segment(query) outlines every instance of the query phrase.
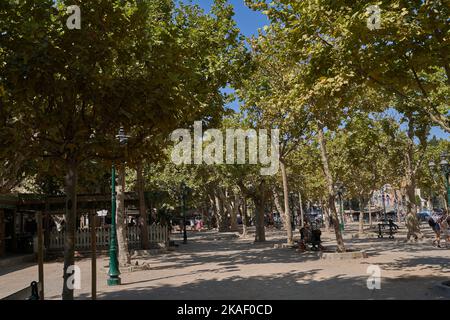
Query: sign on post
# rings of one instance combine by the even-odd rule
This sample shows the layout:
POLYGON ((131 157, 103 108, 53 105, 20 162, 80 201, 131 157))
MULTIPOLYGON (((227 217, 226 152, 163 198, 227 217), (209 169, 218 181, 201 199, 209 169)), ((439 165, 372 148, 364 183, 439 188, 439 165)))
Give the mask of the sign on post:
POLYGON ((108 216, 107 215, 108 211, 106 210, 99 210, 101 211, 97 211, 97 216, 102 217, 108 216))

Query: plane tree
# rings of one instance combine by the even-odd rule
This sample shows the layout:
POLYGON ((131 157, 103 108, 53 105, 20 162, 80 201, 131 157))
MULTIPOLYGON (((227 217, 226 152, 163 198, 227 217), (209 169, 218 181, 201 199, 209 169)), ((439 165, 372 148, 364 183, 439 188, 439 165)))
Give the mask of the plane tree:
POLYGON ((450 79, 448 30, 449 5, 444 1, 381 1, 377 3, 380 15, 375 15, 369 7, 374 5, 365 1, 327 0, 295 1, 295 0, 272 2, 265 0, 248 0, 247 3, 255 9, 263 11, 273 21, 281 23, 287 31, 291 47, 310 54, 312 60, 326 60, 330 67, 341 77, 358 85, 367 85, 379 92, 401 100, 403 105, 413 106, 426 114, 430 122, 450 133, 448 98, 450 79), (324 45, 328 50, 321 50, 324 45))
POLYGON ((62 168, 65 176, 64 191, 67 196, 65 220, 66 226, 63 299, 73 299, 73 290, 67 286, 67 268, 74 263, 74 248, 79 170, 85 161, 97 159, 109 167, 112 163, 121 164, 127 160, 127 150, 131 156, 135 147, 143 147, 146 139, 163 136, 195 116, 209 114, 221 107, 224 98, 218 89, 225 86, 231 71, 227 67, 234 58, 234 46, 239 33, 232 20, 233 10, 222 1, 217 1, 212 15, 206 17, 196 8, 185 7, 173 18, 173 5, 168 1, 111 1, 101 0, 79 4, 81 11, 81 29, 69 29, 66 25, 67 18, 66 7, 74 2, 49 0, 36 3, 31 1, 3 1, 0 7, 1 23, 0 80, 2 112, 6 112, 3 117, 2 136, 12 136, 15 143, 8 146, 1 154, 10 157, 22 146, 28 147, 30 159, 46 161, 62 168), (120 146, 115 137, 120 126, 132 134, 125 149, 120 146))

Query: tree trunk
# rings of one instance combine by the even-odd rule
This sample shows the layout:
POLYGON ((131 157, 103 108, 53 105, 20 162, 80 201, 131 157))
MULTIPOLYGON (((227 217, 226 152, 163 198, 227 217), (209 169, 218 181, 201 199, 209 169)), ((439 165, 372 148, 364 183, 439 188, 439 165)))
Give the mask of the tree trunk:
POLYGON ((256 211, 255 214, 255 225, 256 229, 255 234, 255 242, 264 242, 265 240, 265 235, 264 214, 264 200, 261 195, 261 197, 257 197, 254 201, 256 211))
POLYGON ((73 275, 66 272, 68 268, 75 265, 75 257, 74 259, 75 247, 76 221, 77 215, 77 195, 76 191, 78 179, 77 164, 75 160, 71 159, 66 161, 65 191, 66 195, 65 224, 64 262, 63 273, 63 283, 62 300, 73 300, 74 296, 73 286, 69 286, 69 278, 73 275))
POLYGON ((217 213, 218 231, 221 232, 226 232, 229 230, 228 229, 224 207, 223 200, 216 192, 214 196, 215 197, 215 201, 217 213))
POLYGON ((414 167, 414 128, 413 121, 412 117, 409 117, 408 132, 408 141, 407 150, 405 154, 406 162, 406 168, 405 183, 407 206, 407 215, 406 219, 407 221, 406 226, 408 230, 407 241, 412 236, 417 239, 420 234, 420 225, 417 216, 417 208, 415 196, 415 191, 416 183, 414 167))
POLYGON ((235 232, 238 231, 238 226, 237 217, 239 210, 240 201, 239 197, 237 193, 236 193, 232 196, 234 196, 234 199, 232 207, 231 224, 231 231, 235 232))
POLYGON ((329 230, 331 226, 330 223, 330 212, 328 207, 325 201, 325 204, 324 202, 321 198, 320 202, 322 206, 322 208, 324 219, 324 223, 326 232, 327 232, 331 231, 329 230))
POLYGON ((217 215, 218 215, 214 194, 209 193, 208 196, 210 201, 210 205, 212 209, 212 213, 210 219, 210 228, 216 228, 217 215))
POLYGON ((294 244, 293 240, 292 223, 292 217, 289 205, 289 194, 288 181, 286 167, 284 161, 285 160, 280 159, 280 166, 282 178, 283 185, 284 205, 284 213, 286 221, 285 225, 286 229, 287 237, 287 243, 288 245, 292 245, 294 244))
POLYGON ((396 222, 399 223, 400 221, 400 208, 398 196, 397 191, 398 190, 394 189, 394 199, 396 206, 394 209, 396 209, 396 222))
POLYGON ((131 264, 131 257, 129 251, 128 245, 127 230, 127 218, 125 214, 125 205, 124 201, 125 195, 125 170, 124 166, 119 166, 117 172, 118 182, 116 186, 116 220, 117 230, 118 252, 119 253, 118 258, 120 266, 127 266, 131 264))
POLYGON ((242 236, 245 237, 247 236, 248 232, 248 227, 249 221, 247 213, 247 199, 245 195, 242 198, 242 221, 243 231, 242 236))
POLYGON ((137 177, 137 183, 139 199, 139 203, 140 221, 141 219, 140 228, 140 233, 142 249, 146 250, 149 249, 148 221, 146 204, 145 201, 145 197, 144 193, 145 185, 143 175, 143 168, 142 163, 139 163, 136 169, 137 177))
POLYGON ((323 130, 323 126, 319 123, 318 135, 322 162, 324 174, 326 178, 327 185, 328 191, 328 207, 330 208, 331 212, 337 245, 338 252, 346 252, 345 247, 342 235, 340 229, 338 215, 335 204, 335 197, 333 185, 334 185, 333 178, 329 169, 328 156, 325 143, 325 138, 323 130))
POLYGON ((359 202, 359 212, 360 210, 359 217, 359 233, 361 236, 364 232, 364 198, 362 197, 360 197, 359 202))
POLYGON ((224 193, 222 189, 220 189, 220 196, 223 202, 226 209, 225 219, 227 222, 228 218, 228 214, 230 217, 229 224, 230 225, 225 227, 229 230, 226 231, 237 231, 237 218, 235 214, 235 210, 233 210, 233 208, 231 204, 231 198, 229 193, 227 189, 224 193))
POLYGON ((281 205, 279 200, 279 196, 277 191, 275 187, 273 187, 272 190, 273 197, 273 201, 275 205, 276 210, 278 211, 282 220, 283 224, 285 227, 286 228, 287 221, 286 218, 284 211, 284 210, 281 205))
POLYGON ((256 228, 255 235, 255 242, 265 242, 265 225, 264 221, 265 213, 266 191, 267 193, 266 186, 264 180, 259 184, 257 191, 253 192, 251 196, 254 203, 256 212, 255 213, 255 224, 256 228))
MULTIPOLYGON (((299 200, 300 213, 301 219, 301 227, 305 226, 304 225, 304 216, 302 200, 301 192, 299 190, 298 194, 299 200)), ((323 207, 321 207, 321 208, 323 212, 323 207)))

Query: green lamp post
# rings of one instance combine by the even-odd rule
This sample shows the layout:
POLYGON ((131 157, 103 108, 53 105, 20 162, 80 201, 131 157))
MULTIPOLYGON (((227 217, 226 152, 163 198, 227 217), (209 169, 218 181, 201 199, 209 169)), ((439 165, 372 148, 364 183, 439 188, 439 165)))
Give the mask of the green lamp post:
POLYGON ((117 244, 116 221, 116 203, 115 180, 115 167, 113 163, 112 167, 111 190, 112 191, 111 204, 111 225, 110 232, 109 255, 109 271, 108 273, 109 277, 107 280, 108 287, 109 286, 121 285, 120 272, 118 267, 117 244))
MULTIPOLYGON (((109 269, 107 282, 108 286, 120 285, 121 283, 120 273, 118 265, 118 247, 117 242, 116 219, 116 198, 115 183, 116 175, 115 170, 115 166, 113 163, 112 167, 111 190, 112 197, 111 198, 111 225, 110 232, 109 255, 109 269)), ((116 137, 121 145, 125 145, 128 140, 128 136, 126 136, 123 128, 121 127, 118 134, 116 137)))
MULTIPOLYGON (((447 158, 448 158, 448 154, 444 152, 440 155, 441 160, 439 164, 441 168, 441 171, 443 176, 447 194, 447 207, 450 208, 450 183, 449 179, 450 171, 450 167, 447 158)), ((433 174, 436 167, 436 163, 435 165, 434 161, 430 161, 429 165, 430 169, 430 170, 433 174)))
POLYGON ((335 192, 337 193, 339 201, 340 213, 340 224, 339 224, 341 232, 343 232, 345 227, 344 222, 343 211, 343 201, 342 197, 344 192, 345 192, 345 189, 342 183, 342 182, 337 181, 335 185, 335 192))

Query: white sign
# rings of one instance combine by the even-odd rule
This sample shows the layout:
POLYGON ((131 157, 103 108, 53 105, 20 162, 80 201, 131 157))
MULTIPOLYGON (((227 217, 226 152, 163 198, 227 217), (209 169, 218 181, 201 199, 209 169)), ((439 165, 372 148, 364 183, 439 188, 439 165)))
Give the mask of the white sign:
POLYGON ((106 210, 100 210, 102 211, 97 211, 97 215, 101 217, 107 216, 108 211, 106 210))
POLYGON ((126 209, 127 216, 128 215, 138 215, 140 214, 139 210, 135 209, 126 209))

